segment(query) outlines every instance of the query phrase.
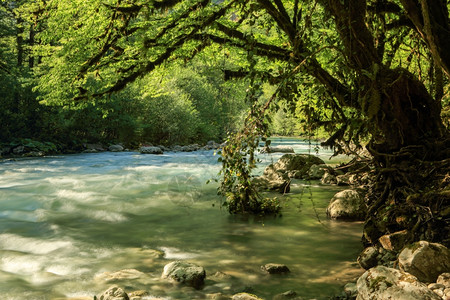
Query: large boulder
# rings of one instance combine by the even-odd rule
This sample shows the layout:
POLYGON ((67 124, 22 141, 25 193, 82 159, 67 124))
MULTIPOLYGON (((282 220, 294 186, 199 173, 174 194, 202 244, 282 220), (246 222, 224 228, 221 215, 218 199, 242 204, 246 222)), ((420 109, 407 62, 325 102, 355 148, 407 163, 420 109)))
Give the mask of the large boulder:
POLYGON ((416 277, 408 273, 395 269, 382 266, 378 266, 365 272, 357 281, 357 289, 358 293, 357 300, 419 300, 439 300, 441 298, 431 290, 422 282, 418 281, 416 277))
POLYGON ((291 178, 303 179, 307 177, 310 167, 315 164, 318 165, 322 165, 326 163, 320 158, 316 156, 307 154, 284 154, 273 166, 274 169, 279 172, 285 173, 291 178))
POLYGON ((337 193, 333 196, 327 209, 327 214, 331 219, 354 220, 364 220, 366 212, 366 208, 363 197, 357 191, 349 189, 350 190, 344 190, 337 193))
POLYGON ((141 146, 139 150, 141 154, 163 154, 163 152, 161 148, 154 146, 141 146))
POLYGON ((417 277, 420 281, 428 283, 435 282, 439 275, 446 272, 450 272, 450 250, 446 247, 440 244, 434 243, 430 243, 426 241, 419 241, 403 249, 398 258, 400 268, 406 272, 410 273, 417 277))
POLYGON ((179 261, 175 261, 170 263, 165 266, 162 274, 162 278, 173 282, 177 282, 183 284, 193 287, 197 289, 203 286, 206 273, 203 267, 190 263, 179 261))
POLYGON ((13 148, 12 152, 17 155, 20 154, 24 153, 25 151, 25 147, 21 145, 18 146, 14 148, 13 148))
POLYGON ((100 295, 96 297, 96 299, 101 300, 129 300, 128 294, 124 292, 120 287, 114 286, 104 292, 100 295))
POLYGON ((330 172, 326 171, 322 177, 321 179, 321 183, 324 184, 328 184, 326 185, 333 184, 337 184, 337 179, 335 175, 330 172))
POLYGON ((327 174, 331 171, 331 167, 330 167, 325 164, 321 164, 317 165, 318 164, 313 164, 308 171, 307 175, 308 179, 313 180, 321 179, 327 172, 327 174))
POLYGON ((274 169, 273 164, 272 164, 265 168, 263 175, 253 178, 252 183, 257 187, 264 190, 272 190, 277 191, 281 193, 286 193, 290 191, 290 180, 286 173, 280 172, 274 169))
POLYGON ((120 152, 124 150, 124 147, 122 145, 116 144, 117 145, 112 145, 108 147, 108 150, 112 152, 120 152))

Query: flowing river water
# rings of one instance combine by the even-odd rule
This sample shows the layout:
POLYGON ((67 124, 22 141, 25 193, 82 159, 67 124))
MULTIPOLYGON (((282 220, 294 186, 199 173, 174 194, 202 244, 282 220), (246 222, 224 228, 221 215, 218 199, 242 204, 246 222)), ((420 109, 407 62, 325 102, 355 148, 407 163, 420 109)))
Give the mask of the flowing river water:
MULTIPOLYGON (((289 195, 279 197, 283 203, 283 216, 262 218, 235 216, 220 208, 220 198, 216 193, 217 184, 205 184, 208 179, 217 177, 220 166, 212 150, 187 153, 169 153, 162 155, 142 155, 135 152, 80 154, 29 159, 5 160, 0 162, 0 299, 91 299, 115 283, 127 291, 146 290, 151 294, 142 299, 199 299, 214 293, 232 294, 246 290, 268 300, 277 294, 292 290, 306 299, 325 299, 341 290, 344 284, 359 274, 360 270, 353 263, 361 249, 360 240, 362 224, 330 221, 326 219, 325 210, 330 199, 340 188, 333 186, 324 186, 317 182, 294 181, 289 195), (203 266, 208 274, 205 287, 201 290, 171 285, 160 278, 164 265, 174 260, 183 260, 203 266), (264 274, 259 268, 266 263, 285 263, 291 270, 290 274, 278 276, 264 274), (135 269, 124 273, 128 279, 120 279, 115 271, 135 269)), ((285 140, 280 143, 292 144, 297 153, 311 152, 311 145, 297 140, 285 140)), ((274 154, 261 156, 264 162, 260 168, 282 156, 274 154)), ((331 153, 321 151, 322 157, 326 162, 331 153)))

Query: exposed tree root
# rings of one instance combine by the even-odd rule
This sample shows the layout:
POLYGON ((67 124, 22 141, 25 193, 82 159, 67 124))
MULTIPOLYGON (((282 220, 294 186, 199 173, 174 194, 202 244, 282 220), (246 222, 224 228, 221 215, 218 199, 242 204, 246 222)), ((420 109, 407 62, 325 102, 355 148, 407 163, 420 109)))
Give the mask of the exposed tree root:
POLYGON ((390 154, 383 154, 374 152, 374 160, 375 170, 372 174, 371 182, 366 198, 368 213, 365 224, 363 240, 365 244, 376 244, 382 235, 406 229, 408 233, 408 242, 420 240, 427 240, 433 242, 439 242, 449 247, 450 243, 450 158, 446 157, 446 148, 440 150, 436 144, 432 149, 426 146, 411 146, 401 149, 398 153, 390 154), (433 157, 440 160, 432 160, 433 157))

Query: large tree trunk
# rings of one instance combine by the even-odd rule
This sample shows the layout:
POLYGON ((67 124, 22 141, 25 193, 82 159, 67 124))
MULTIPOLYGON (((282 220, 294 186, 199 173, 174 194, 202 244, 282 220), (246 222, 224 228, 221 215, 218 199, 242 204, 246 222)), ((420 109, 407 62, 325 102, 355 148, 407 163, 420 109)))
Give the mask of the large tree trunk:
POLYGON ((420 191, 428 189, 431 182, 440 171, 444 173, 449 164, 446 159, 450 157, 448 137, 440 116, 441 108, 439 101, 434 100, 423 84, 405 69, 391 69, 383 65, 374 45, 374 39, 366 26, 365 19, 366 2, 362 0, 328 0, 328 9, 335 19, 350 64, 358 76, 357 84, 359 109, 365 114, 372 137, 369 148, 374 157, 374 182, 367 198, 369 209, 364 230, 364 238, 367 243, 377 243, 380 236, 386 233, 408 228, 410 241, 421 238, 442 241, 449 233, 447 216, 439 219, 434 216, 439 215, 442 203, 450 200, 450 193, 428 194, 427 198, 418 196, 420 191), (435 164, 439 160, 445 160, 439 164, 435 164), (420 198, 424 201, 414 201, 420 198))

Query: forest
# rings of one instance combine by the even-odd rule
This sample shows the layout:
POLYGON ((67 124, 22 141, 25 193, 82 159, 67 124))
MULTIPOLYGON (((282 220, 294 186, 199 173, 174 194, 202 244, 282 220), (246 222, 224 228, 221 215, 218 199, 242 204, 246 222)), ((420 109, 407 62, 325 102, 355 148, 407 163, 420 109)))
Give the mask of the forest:
POLYGON ((8 156, 17 145, 44 150, 48 153, 68 153, 81 152, 85 143, 122 144, 131 150, 146 144, 170 146, 206 143, 213 140, 224 145, 218 154, 221 167, 218 192, 224 197, 224 205, 231 214, 280 214, 280 203, 257 190, 252 182, 258 159, 256 154, 261 144, 269 145, 271 136, 297 136, 321 141, 321 146, 332 149, 335 155, 352 155, 354 164, 369 169, 370 183, 365 195, 366 213, 362 241, 365 246, 376 245, 381 236, 406 230, 406 242, 427 241, 450 246, 450 15, 450 2, 445 0, 171 0, 27 0, 15 1, 1 0, 0 8, 0 156, 8 156), (361 151, 369 153, 370 161, 357 162, 361 151))

